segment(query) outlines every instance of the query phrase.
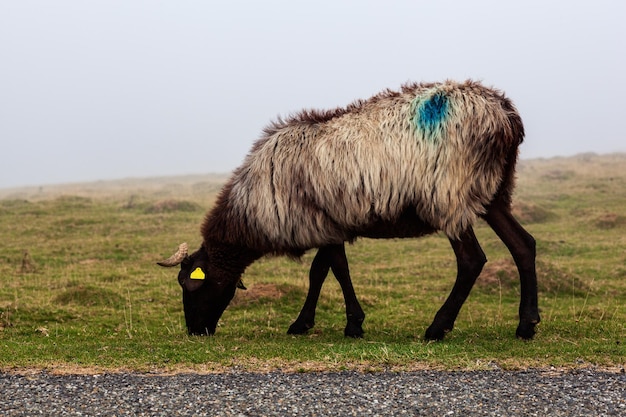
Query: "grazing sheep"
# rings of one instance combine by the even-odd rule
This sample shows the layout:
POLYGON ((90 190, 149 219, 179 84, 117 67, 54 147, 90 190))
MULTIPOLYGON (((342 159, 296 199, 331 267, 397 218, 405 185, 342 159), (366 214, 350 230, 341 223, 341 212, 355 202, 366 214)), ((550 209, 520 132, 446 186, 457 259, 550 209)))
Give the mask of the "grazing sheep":
MULTIPOLYGON (((426 332, 426 338, 440 340, 450 330, 486 259, 471 227, 478 217, 483 217, 509 249, 518 267, 521 282, 520 321, 516 333, 520 338, 532 338, 539 320, 535 263, 535 241, 510 214, 518 149, 524 135, 522 122, 511 101, 498 91, 472 81, 461 82, 404 85, 400 91, 385 91, 369 99, 330 111, 305 111, 269 126, 220 193, 215 206, 208 214, 201 228, 204 243, 190 256, 182 248, 161 266, 182 265, 178 277, 183 290, 183 301, 188 332, 192 334, 213 334, 219 319, 232 298, 243 271, 256 259, 268 254, 299 257, 310 248, 335 248, 360 236, 377 237, 419 236, 439 230, 448 235, 457 259, 458 275, 452 291, 426 332)), ((334 262, 323 256, 322 260, 331 266, 334 262)))

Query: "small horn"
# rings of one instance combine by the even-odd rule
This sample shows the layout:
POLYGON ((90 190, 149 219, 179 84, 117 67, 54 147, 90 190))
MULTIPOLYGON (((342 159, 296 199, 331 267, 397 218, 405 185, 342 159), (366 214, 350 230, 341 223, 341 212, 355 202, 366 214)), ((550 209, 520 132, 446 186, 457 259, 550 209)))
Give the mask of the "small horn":
POLYGON ((172 267, 178 265, 187 257, 188 253, 188 243, 181 243, 178 248, 177 252, 171 256, 167 259, 156 263, 164 267, 172 267))

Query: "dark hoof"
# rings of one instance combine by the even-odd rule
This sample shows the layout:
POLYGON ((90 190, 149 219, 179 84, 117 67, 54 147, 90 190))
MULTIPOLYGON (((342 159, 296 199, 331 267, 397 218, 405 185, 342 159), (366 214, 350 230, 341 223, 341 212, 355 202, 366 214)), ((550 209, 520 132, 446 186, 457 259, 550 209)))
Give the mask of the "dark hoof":
POLYGON ((445 330, 431 325, 426 331, 425 335, 425 339, 429 341, 439 341, 443 340, 445 336, 450 330, 445 330))
POLYGON ((364 332, 360 324, 354 324, 348 323, 344 331, 344 336, 348 337, 357 338, 362 338, 364 333, 364 332))
POLYGON ((532 340, 536 332, 535 328, 536 324, 531 322, 524 323, 520 323, 516 331, 516 337, 517 337, 524 340, 532 340))
POLYGON ((308 323, 296 321, 292 323, 287 332, 287 334, 298 335, 306 334, 310 328, 311 329, 314 325, 314 323, 308 323))

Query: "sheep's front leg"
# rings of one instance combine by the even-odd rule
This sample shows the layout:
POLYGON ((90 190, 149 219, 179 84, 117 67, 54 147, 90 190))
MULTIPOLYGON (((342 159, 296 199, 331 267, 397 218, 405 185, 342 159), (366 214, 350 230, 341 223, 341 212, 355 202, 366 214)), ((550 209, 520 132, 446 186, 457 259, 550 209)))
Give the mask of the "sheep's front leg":
POLYGON ((330 246, 329 256, 331 260, 331 266, 333 273, 341 286, 346 308, 347 323, 344 332, 344 336, 358 338, 363 336, 362 324, 365 318, 365 314, 358 301, 353 287, 350 275, 347 257, 345 251, 345 244, 330 246))
POLYGON ((309 289, 305 303, 297 319, 288 329, 288 334, 304 334, 314 326, 315 312, 322 286, 331 267, 342 289, 346 306, 347 324, 343 334, 350 337, 359 337, 363 335, 362 325, 365 315, 356 297, 351 281, 344 244, 338 245, 328 245, 319 249, 312 263, 309 275, 309 289))
POLYGON ((487 259, 471 227, 462 234, 458 240, 449 240, 456 256, 457 262, 457 276, 456 281, 452 290, 446 301, 437 313, 432 323, 426 331, 425 336, 426 340, 443 340, 445 334, 452 330, 456 319, 463 304, 467 298, 487 259))
POLYGON ((314 327, 315 321, 315 312, 322 286, 330 269, 331 260, 324 247, 321 247, 318 251, 312 262, 309 274, 309 288, 305 302, 298 317, 290 326, 287 332, 289 334, 304 334, 310 329, 314 327))

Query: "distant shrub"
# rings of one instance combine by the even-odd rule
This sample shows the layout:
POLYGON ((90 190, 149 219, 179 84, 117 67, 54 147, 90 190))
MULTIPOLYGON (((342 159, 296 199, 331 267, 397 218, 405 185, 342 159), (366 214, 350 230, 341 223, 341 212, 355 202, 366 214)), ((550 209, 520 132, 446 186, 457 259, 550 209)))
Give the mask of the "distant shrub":
POLYGON ((58 197, 54 200, 60 208, 72 208, 74 209, 91 207, 92 203, 92 199, 85 197, 68 195, 65 195, 58 197))
POLYGON ((202 209, 198 204, 192 202, 181 200, 164 200, 151 204, 145 208, 145 213, 159 213, 182 212, 191 212, 198 211, 202 209))
POLYGON ((0 207, 9 209, 26 207, 30 205, 31 205, 30 201, 23 199, 8 199, 6 200, 0 200, 0 207))
POLYGON ((199 195, 215 193, 219 191, 222 188, 223 184, 222 182, 215 182, 203 181, 205 182, 200 182, 192 184, 192 190, 194 194, 199 195))
POLYGON ((543 175, 542 178, 546 180, 559 181, 565 181, 570 179, 576 176, 576 172, 571 170, 565 170, 555 169, 557 170, 552 170, 543 175))

